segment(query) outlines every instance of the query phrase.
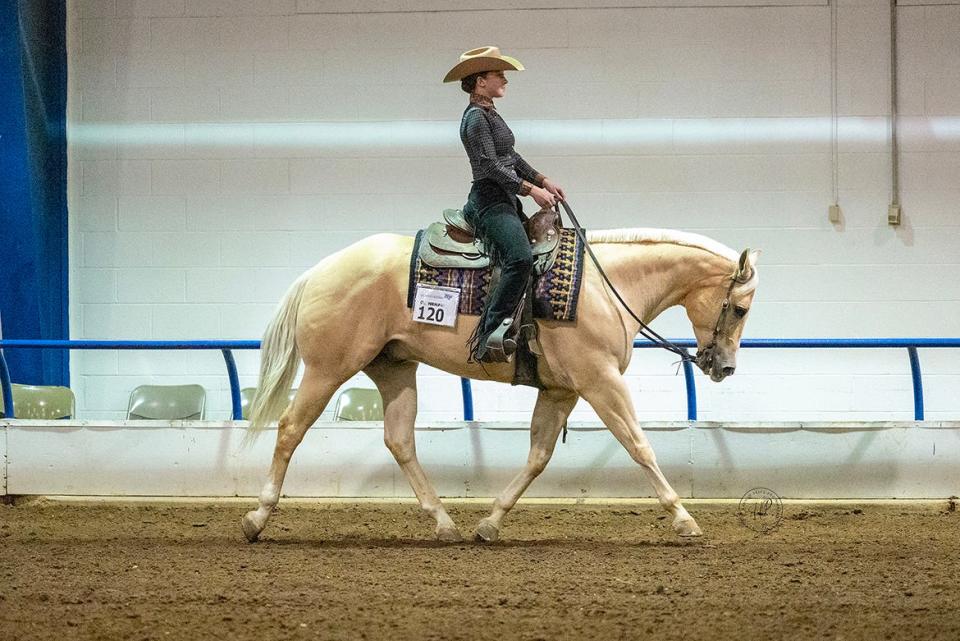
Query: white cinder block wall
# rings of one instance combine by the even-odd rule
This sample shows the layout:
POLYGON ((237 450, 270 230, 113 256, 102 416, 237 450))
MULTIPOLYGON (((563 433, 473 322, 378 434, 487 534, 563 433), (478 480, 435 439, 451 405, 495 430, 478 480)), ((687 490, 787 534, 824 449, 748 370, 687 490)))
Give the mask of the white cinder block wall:
MULTIPOLYGON (((627 1, 557 2, 558 9, 524 10, 543 2, 360 2, 308 0, 73 0, 69 1, 71 269, 72 335, 77 338, 144 339, 259 338, 277 300, 297 274, 331 252, 375 231, 414 232, 464 200, 471 176, 457 134, 465 93, 439 81, 463 49, 493 43, 525 62, 498 107, 517 134, 518 149, 536 167, 564 185, 581 219, 588 227, 656 226, 698 231, 733 246, 762 248, 762 283, 746 335, 757 337, 957 336, 960 330, 960 2, 900 0, 899 21, 902 226, 886 225, 890 199, 888 1, 838 0, 838 165, 833 169, 830 10, 828 0, 627 1), (842 223, 827 221, 836 171, 842 223)), ((905 352, 743 350, 736 376, 718 386, 698 377, 702 419, 910 419, 913 407, 905 352)), ((72 377, 81 418, 121 418, 130 389, 144 382, 200 382, 210 393, 208 417, 226 418, 230 402, 219 353, 73 352, 72 377)), ((642 419, 684 419, 683 385, 668 354, 640 350, 628 374, 642 419)), ((955 351, 922 351, 928 419, 958 418, 960 370, 955 351)), ((479 420, 527 418, 534 391, 475 383, 479 420)), ((421 420, 459 418, 459 379, 422 368, 421 420)), ((692 335, 683 314, 673 310, 654 323, 668 337, 692 335)), ((256 385, 256 354, 239 354, 243 385, 256 385)), ((581 404, 573 419, 595 417, 581 404)))

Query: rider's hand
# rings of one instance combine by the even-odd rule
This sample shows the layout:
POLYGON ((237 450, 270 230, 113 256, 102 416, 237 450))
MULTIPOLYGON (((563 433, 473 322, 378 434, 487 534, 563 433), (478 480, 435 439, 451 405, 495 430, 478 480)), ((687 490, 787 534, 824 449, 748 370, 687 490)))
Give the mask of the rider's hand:
POLYGON ((559 201, 565 200, 565 194, 563 189, 558 185, 548 178, 545 178, 542 183, 542 187, 553 195, 559 201))
POLYGON ((538 205, 542 208, 545 209, 553 207, 556 202, 556 197, 549 191, 541 187, 533 186, 531 190, 530 194, 538 205))

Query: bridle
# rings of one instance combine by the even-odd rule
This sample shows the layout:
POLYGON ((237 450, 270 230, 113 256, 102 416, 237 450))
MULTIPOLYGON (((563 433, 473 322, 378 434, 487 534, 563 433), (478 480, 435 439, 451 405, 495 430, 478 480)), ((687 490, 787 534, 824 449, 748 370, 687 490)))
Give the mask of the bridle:
POLYGON ((712 334, 710 343, 706 346, 698 351, 695 358, 695 362, 702 371, 706 372, 712 367, 718 340, 721 334, 721 328, 725 322, 730 310, 730 302, 733 289, 738 284, 743 284, 749 281, 749 278, 744 278, 746 251, 743 255, 736 271, 732 277, 724 299, 721 304, 721 308, 715 325, 712 334))
POLYGON ((605 273, 588 242, 586 236, 573 211, 564 199, 554 206, 559 216, 559 205, 563 206, 573 224, 577 234, 601 276, 621 305, 640 326, 639 333, 652 343, 679 356, 682 361, 694 363, 705 372, 712 366, 718 339, 723 325, 729 312, 731 295, 735 285, 747 282, 750 278, 744 278, 745 268, 746 252, 742 255, 736 273, 732 276, 715 325, 710 343, 692 356, 688 351, 660 335, 640 319, 626 303, 605 273))

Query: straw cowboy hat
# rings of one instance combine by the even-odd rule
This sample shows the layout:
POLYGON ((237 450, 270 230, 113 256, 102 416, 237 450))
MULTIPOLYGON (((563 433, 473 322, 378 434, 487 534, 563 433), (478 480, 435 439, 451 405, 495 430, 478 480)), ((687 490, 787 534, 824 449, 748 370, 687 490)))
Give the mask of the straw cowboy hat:
POLYGON ((498 47, 492 46, 486 46, 464 52, 460 57, 460 62, 449 71, 444 78, 443 83, 460 80, 472 74, 487 71, 524 70, 523 65, 514 58, 502 55, 498 47))

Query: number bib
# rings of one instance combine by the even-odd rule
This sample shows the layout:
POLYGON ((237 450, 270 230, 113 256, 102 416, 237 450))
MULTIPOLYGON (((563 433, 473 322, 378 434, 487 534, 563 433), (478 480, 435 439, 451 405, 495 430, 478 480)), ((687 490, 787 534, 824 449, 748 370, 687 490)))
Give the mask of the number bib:
POLYGON ((440 286, 417 284, 413 306, 413 320, 424 323, 451 327, 455 326, 459 305, 460 289, 440 286))

